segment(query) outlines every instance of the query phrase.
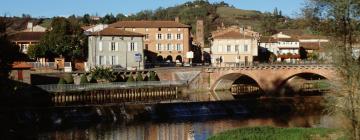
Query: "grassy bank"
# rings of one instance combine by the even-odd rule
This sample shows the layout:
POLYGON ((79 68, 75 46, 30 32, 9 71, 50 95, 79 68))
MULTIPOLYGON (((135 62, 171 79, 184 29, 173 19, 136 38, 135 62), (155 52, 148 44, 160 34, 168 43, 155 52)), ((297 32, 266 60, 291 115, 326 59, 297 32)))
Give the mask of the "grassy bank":
POLYGON ((227 131, 214 136, 208 139, 211 140, 266 140, 299 140, 324 139, 337 139, 346 140, 343 138, 339 138, 338 133, 337 131, 333 129, 319 128, 284 128, 264 127, 254 127, 250 128, 243 128, 227 131))

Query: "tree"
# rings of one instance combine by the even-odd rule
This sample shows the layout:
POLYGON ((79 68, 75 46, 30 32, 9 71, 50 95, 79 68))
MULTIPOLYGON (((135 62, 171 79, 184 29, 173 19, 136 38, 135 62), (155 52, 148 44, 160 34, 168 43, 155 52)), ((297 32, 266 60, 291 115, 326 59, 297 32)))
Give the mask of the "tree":
POLYGON ((110 24, 116 22, 116 19, 113 14, 106 14, 102 19, 101 17, 100 22, 104 24, 110 24))
POLYGON ((66 80, 64 78, 60 78, 58 84, 67 84, 66 80))
POLYGON ((84 14, 84 16, 83 16, 81 21, 82 21, 83 24, 88 25, 91 23, 91 19, 89 14, 84 14))
POLYGON ((341 121, 351 138, 355 140, 360 140, 360 89, 360 63, 353 56, 352 51, 355 38, 359 38, 359 29, 357 28, 359 25, 360 1, 356 0, 343 0, 339 1, 331 0, 308 0, 308 6, 314 9, 318 9, 314 14, 317 18, 322 19, 321 24, 327 26, 320 32, 326 33, 332 37, 332 41, 329 46, 329 47, 333 48, 329 51, 333 62, 339 76, 339 79, 334 87, 334 93, 328 95, 326 99, 327 101, 327 109, 330 113, 341 117, 341 121))
POLYGON ((39 44, 41 52, 44 52, 47 58, 52 59, 61 55, 62 56, 67 60, 65 61, 73 61, 76 59, 84 59, 86 58, 85 51, 87 39, 85 35, 84 35, 80 25, 77 20, 73 19, 74 20, 68 20, 62 17, 57 17, 52 20, 51 26, 52 30, 46 33, 45 34, 39 44))

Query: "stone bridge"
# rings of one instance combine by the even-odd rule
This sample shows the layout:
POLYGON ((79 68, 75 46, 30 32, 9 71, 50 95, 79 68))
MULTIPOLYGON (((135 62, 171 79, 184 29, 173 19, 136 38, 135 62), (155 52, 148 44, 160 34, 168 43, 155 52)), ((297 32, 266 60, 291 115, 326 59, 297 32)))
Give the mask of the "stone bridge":
POLYGON ((199 90, 199 88, 211 90, 226 90, 230 89, 235 80, 245 75, 253 79, 265 93, 271 93, 276 91, 284 85, 287 81, 295 76, 302 74, 314 74, 322 76, 331 81, 337 78, 335 70, 332 65, 317 65, 314 64, 310 65, 264 65, 258 66, 236 67, 213 67, 191 68, 175 68, 159 69, 155 70, 158 74, 160 80, 188 80, 191 87, 199 90), (184 79, 184 77, 188 77, 184 73, 188 73, 189 77, 191 77, 194 79, 184 79), (182 77, 178 76, 182 73, 182 77))

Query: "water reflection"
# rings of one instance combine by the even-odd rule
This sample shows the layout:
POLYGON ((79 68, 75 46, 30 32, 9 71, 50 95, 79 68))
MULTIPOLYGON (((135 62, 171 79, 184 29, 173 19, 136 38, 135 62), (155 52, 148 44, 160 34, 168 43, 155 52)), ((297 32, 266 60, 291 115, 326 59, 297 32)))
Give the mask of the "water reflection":
MULTIPOLYGON (((117 123, 111 124, 98 124, 94 126, 81 128, 81 126, 64 130, 58 130, 37 134, 39 135, 33 136, 37 139, 45 140, 49 139, 54 140, 75 140, 79 139, 92 140, 205 140, 211 136, 218 133, 236 128, 258 126, 296 127, 307 127, 326 126, 326 124, 319 124, 324 122, 324 116, 321 114, 322 110, 317 110, 313 111, 309 112, 311 110, 303 109, 308 112, 289 112, 284 111, 276 112, 276 107, 270 112, 264 114, 263 110, 255 111, 259 113, 247 118, 235 118, 230 116, 217 120, 206 120, 208 121, 193 120, 193 122, 181 122, 177 120, 168 120, 168 122, 140 122, 128 124, 121 124, 117 123)), ((234 98, 230 92, 226 92, 210 93, 207 92, 203 93, 199 93, 189 94, 187 98, 192 101, 209 101, 230 100, 234 100, 234 98)), ((295 101, 298 102, 307 102, 304 104, 300 104, 307 106, 314 107, 319 105, 318 98, 312 99, 312 97, 304 97, 295 101)), ((273 104, 280 104, 277 102, 273 104)))
POLYGON ((86 129, 76 128, 69 130, 62 131, 58 131, 47 133, 42 134, 37 138, 42 139, 53 139, 58 140, 67 139, 71 140, 72 139, 105 140, 205 140, 211 136, 218 133, 235 128, 255 126, 267 126, 290 127, 312 127, 319 124, 321 117, 320 115, 307 115, 305 116, 292 116, 286 119, 280 119, 276 117, 272 118, 237 119, 229 119, 208 121, 204 122, 200 122, 162 123, 150 122, 139 124, 121 124, 123 125, 115 124, 100 124, 96 126, 86 129))

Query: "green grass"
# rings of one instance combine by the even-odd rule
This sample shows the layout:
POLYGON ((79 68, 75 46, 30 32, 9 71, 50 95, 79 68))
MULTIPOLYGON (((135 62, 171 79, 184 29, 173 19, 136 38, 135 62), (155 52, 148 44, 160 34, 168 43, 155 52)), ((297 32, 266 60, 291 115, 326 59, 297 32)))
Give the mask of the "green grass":
POLYGON ((336 131, 335 129, 319 128, 284 128, 264 127, 254 127, 250 128, 243 128, 227 131, 214 136, 208 139, 211 140, 306 140, 310 139, 316 135, 321 137, 325 137, 329 134, 331 133, 335 133, 336 131))

